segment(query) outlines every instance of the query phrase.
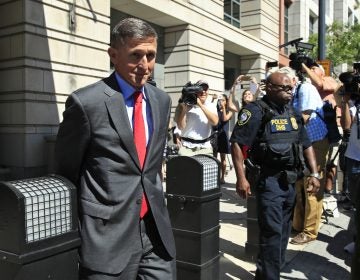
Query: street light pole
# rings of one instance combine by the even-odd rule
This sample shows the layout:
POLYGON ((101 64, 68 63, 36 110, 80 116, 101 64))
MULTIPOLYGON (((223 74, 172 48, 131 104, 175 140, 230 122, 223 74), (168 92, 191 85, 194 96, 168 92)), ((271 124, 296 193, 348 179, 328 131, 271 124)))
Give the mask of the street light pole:
POLYGON ((326 46, 325 37, 326 32, 325 19, 325 9, 326 1, 324 0, 319 0, 319 15, 318 34, 318 59, 321 60, 325 59, 326 46))

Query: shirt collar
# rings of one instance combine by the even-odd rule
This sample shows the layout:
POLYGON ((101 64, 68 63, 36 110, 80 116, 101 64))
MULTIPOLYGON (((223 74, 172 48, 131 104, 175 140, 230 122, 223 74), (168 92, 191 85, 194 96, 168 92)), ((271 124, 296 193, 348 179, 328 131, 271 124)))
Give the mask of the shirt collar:
POLYGON ((268 102, 268 105, 279 112, 277 113, 281 113, 280 114, 284 112, 286 105, 279 105, 275 103, 268 98, 268 96, 264 96, 263 99, 267 104, 268 102))
MULTIPOLYGON (((116 72, 115 71, 115 76, 120 89, 123 95, 125 100, 132 98, 133 94, 136 90, 135 88, 128 83, 116 72)), ((141 90, 143 94, 143 98, 146 99, 146 95, 144 93, 144 88, 143 86, 141 90)))

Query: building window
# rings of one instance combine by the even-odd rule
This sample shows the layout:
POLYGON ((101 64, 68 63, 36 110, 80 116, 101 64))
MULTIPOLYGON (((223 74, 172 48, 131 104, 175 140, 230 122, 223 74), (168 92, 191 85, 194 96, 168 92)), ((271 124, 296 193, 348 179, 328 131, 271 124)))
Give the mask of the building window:
POLYGON ((234 26, 240 28, 240 0, 224 0, 224 21, 229 23, 234 26))
POLYGON ((233 68, 226 68, 225 66, 224 72, 225 88, 225 90, 230 90, 236 77, 235 76, 235 69, 233 68))
MULTIPOLYGON (((286 4, 285 6, 284 11, 284 41, 285 43, 289 41, 289 18, 288 16, 289 12, 289 8, 286 4)), ((287 54, 289 54, 289 46, 286 46, 284 49, 284 53, 287 54)))
POLYGON ((316 19, 315 17, 311 16, 309 18, 309 33, 310 35, 314 34, 316 19))
POLYGON ((348 10, 348 24, 353 25, 353 14, 351 10, 349 8, 348 10))

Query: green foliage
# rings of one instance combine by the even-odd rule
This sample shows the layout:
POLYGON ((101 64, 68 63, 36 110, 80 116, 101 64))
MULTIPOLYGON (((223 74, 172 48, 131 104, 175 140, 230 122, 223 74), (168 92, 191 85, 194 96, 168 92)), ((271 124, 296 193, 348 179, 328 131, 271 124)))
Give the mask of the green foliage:
MULTIPOLYGON (((326 58, 331 60, 334 67, 345 62, 350 65, 355 61, 360 61, 360 24, 351 25, 344 25, 338 22, 334 22, 331 26, 327 27, 325 40, 326 44, 326 58)), ((312 34, 309 38, 308 42, 316 45, 311 53, 312 58, 317 58, 318 50, 318 34, 312 34)))

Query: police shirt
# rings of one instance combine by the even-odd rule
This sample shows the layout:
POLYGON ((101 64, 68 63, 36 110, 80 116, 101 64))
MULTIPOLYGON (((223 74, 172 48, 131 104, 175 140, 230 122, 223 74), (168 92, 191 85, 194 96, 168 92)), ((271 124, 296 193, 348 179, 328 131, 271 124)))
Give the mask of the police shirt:
MULTIPOLYGON (((235 142, 242 146, 247 146, 251 147, 255 140, 262 123, 262 119, 264 114, 263 109, 253 101, 245 106, 241 109, 238 115, 238 119, 230 139, 230 142, 234 143, 235 142)), ((293 109, 293 115, 288 111, 288 117, 283 117, 279 118, 275 115, 270 121, 265 124, 266 129, 270 129, 270 133, 281 133, 288 132, 296 130, 299 131, 299 140, 305 149, 312 145, 311 144, 306 131, 304 127, 301 115, 293 109)), ((276 110, 275 106, 270 104, 266 97, 262 98, 271 107, 276 110)))

